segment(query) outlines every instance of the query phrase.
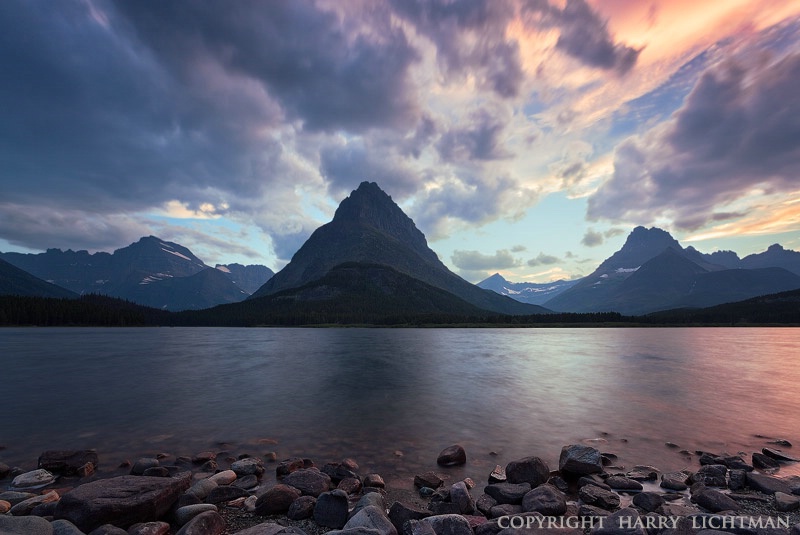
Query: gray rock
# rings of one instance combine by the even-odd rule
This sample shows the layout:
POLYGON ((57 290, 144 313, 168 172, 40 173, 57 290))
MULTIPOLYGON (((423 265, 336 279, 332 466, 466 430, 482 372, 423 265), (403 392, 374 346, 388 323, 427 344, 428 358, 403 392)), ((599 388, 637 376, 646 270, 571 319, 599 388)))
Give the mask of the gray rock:
POLYGON ((555 487, 549 484, 543 484, 526 493, 522 501, 522 507, 524 512, 537 512, 547 516, 561 516, 566 512, 567 506, 565 495, 555 487))
POLYGON ((374 528, 361 527, 348 528, 347 529, 337 530, 328 531, 325 535, 381 535, 380 531, 374 528))
POLYGON ((464 448, 457 444, 448 447, 441 451, 437 458, 437 464, 441 466, 454 466, 466 464, 466 453, 464 448))
POLYGON ((508 463, 505 469, 505 473, 508 483, 516 484, 523 483, 529 483, 532 489, 548 481, 550 470, 547 464, 540 457, 530 456, 508 463))
POLYGON ((484 492, 491 497, 496 500, 498 504, 521 504, 523 496, 531 490, 531 485, 527 483, 511 484, 513 483, 497 483, 488 485, 484 488, 484 492))
POLYGON ((139 458, 134 464, 131 469, 130 474, 133 475, 144 475, 144 473, 147 469, 156 467, 160 466, 159 460, 154 458, 139 458))
POLYGON ((263 460, 253 457, 249 457, 233 462, 231 465, 231 470, 236 473, 236 475, 240 477, 250 475, 260 477, 265 471, 263 460))
MULTIPOLYGON (((56 520, 51 523, 53 531, 53 535, 86 535, 86 534, 69 521, 61 519, 62 520, 56 520)), ((169 525, 166 526, 169 528, 169 525)))
POLYGON ((30 511, 30 515, 33 516, 45 517, 52 518, 53 515, 57 506, 57 502, 50 502, 42 503, 37 505, 30 511))
POLYGON ((716 487, 727 488, 727 474, 728 470, 725 465, 717 464, 703 465, 692 477, 692 483, 702 483, 707 486, 716 487))
POLYGON ((218 487, 218 485, 216 481, 210 478, 206 478, 198 481, 191 486, 188 492, 203 501, 210 493, 214 489, 218 487))
POLYGON ((336 488, 345 491, 347 494, 352 495, 356 494, 362 490, 363 486, 361 481, 357 478, 349 477, 340 480, 336 488))
POLYGON ((170 477, 170 472, 169 468, 161 466, 156 467, 152 467, 145 469, 142 475, 150 477, 170 477))
POLYGON ((796 462, 800 461, 800 460, 785 453, 779 450, 771 448, 762 448, 762 453, 767 456, 772 458, 778 461, 785 462, 796 462))
POLYGON ((626 477, 639 481, 656 481, 658 478, 659 470, 653 466, 645 465, 636 465, 633 469, 626 473, 626 477))
POLYGON ((287 475, 295 471, 305 468, 305 463, 303 459, 298 457, 294 457, 282 461, 277 464, 276 469, 276 476, 278 480, 280 480, 287 475))
POLYGON ((198 515, 191 520, 178 531, 175 535, 220 535, 225 531, 226 527, 224 519, 215 511, 207 511, 198 515))
POLYGON ((218 509, 216 505, 212 504, 196 504, 177 508, 174 514, 176 523, 180 526, 187 524, 192 519, 202 513, 209 511, 217 511, 218 509))
POLYGON ((752 455, 752 462, 754 467, 760 469, 768 470, 773 469, 777 469, 780 467, 780 463, 776 460, 763 454, 763 453, 754 452, 752 455))
POLYGON ((521 504, 500 504, 493 506, 490 510, 489 518, 497 518, 505 516, 511 516, 518 515, 523 513, 523 508, 521 504))
POLYGON ((128 530, 128 535, 167 535, 170 530, 170 526, 167 522, 160 521, 140 523, 131 526, 128 530))
POLYGON ((324 492, 330 491, 331 479, 327 474, 315 469, 303 469, 292 472, 283 478, 283 483, 291 486, 300 490, 302 494, 317 497, 324 492))
POLYGON ((597 507, 590 505, 583 504, 579 506, 578 512, 578 516, 582 518, 587 517, 601 517, 605 518, 611 515, 610 511, 597 507))
POLYGON ((559 460, 559 470, 563 473, 567 473, 573 475, 584 475, 596 473, 600 473, 603 471, 601 453, 597 449, 587 446, 579 444, 573 444, 562 448, 559 460))
POLYGON ((294 520, 300 520, 312 518, 317 499, 311 496, 302 496, 293 502, 292 502, 286 514, 289 519, 294 520))
POLYGON ((379 492, 368 492, 361 497, 353 508, 350 514, 351 517, 363 508, 370 506, 374 506, 385 511, 387 507, 386 499, 384 494, 379 492))
POLYGON ((434 471, 429 471, 421 475, 415 475, 414 480, 414 485, 421 488, 424 487, 435 489, 439 488, 442 485, 443 481, 434 471))
POLYGON ((660 494, 653 492, 642 492, 637 494, 633 497, 632 502, 635 506, 640 508, 647 512, 654 512, 666 502, 660 494))
POLYGON ((592 505, 603 509, 610 510, 616 509, 620 504, 620 497, 612 491, 607 490, 595 485, 586 485, 579 490, 579 496, 582 502, 588 505, 592 505))
POLYGON ((14 516, 25 516, 30 515, 33 510, 39 505, 58 501, 59 497, 58 493, 54 491, 51 491, 45 494, 32 497, 22 501, 11 507, 10 514, 14 516))
POLYGON ((433 516, 439 515, 452 514, 461 514, 459 505, 448 501, 433 501, 428 504, 428 508, 431 512, 433 516))
POLYGON ((88 535, 128 535, 127 531, 123 529, 113 525, 109 524, 105 524, 98 527, 91 531, 88 535))
POLYGON ((729 481, 728 485, 729 489, 733 491, 737 491, 741 490, 745 488, 747 482, 746 477, 747 471, 740 469, 731 469, 729 472, 729 481))
POLYGON ((55 481, 55 475, 44 469, 39 469, 27 472, 26 472, 15 477, 12 481, 11 487, 16 490, 31 489, 37 489, 49 485, 55 481))
POLYGON ((605 479, 605 483, 612 489, 616 491, 641 491, 643 488, 642 484, 636 480, 623 476, 617 475, 613 475, 605 479))
POLYGON ((205 499, 205 502, 211 504, 219 504, 228 502, 239 498, 248 496, 249 492, 246 490, 236 486, 228 485, 226 486, 218 486, 211 491, 205 499))
POLYGON ((259 483, 258 478, 254 475, 245 475, 235 480, 231 485, 244 489, 249 490, 253 489, 257 487, 259 483))
POLYGON ((385 488, 385 482, 382 477, 378 474, 369 474, 364 477, 363 486, 366 487, 385 488))
POLYGON ((286 513, 293 502, 301 496, 300 490, 285 484, 277 484, 258 497, 255 506, 255 514, 265 516, 286 513))
POLYGON ((603 527, 595 527, 590 531, 591 535, 646 535, 645 529, 638 524, 639 516, 638 512, 632 508, 624 508, 610 515, 604 519, 603 527))
POLYGON ((318 496, 313 515, 314 521, 321 526, 337 529, 341 529, 346 523, 348 519, 348 498, 346 493, 338 489, 323 493, 318 496))
POLYGON ((424 524, 427 524, 432 527, 436 535, 473 535, 472 529, 467 519, 460 515, 454 514, 433 516, 417 521, 424 524))
POLYGON ((354 528, 364 528, 377 530, 380 535, 397 535, 398 533, 396 528, 382 509, 372 505, 363 508, 359 511, 347 521, 343 529, 346 530, 354 528))
POLYGON ((394 502, 389 511, 388 516, 398 533, 403 533, 403 527, 406 521, 413 520, 419 520, 430 516, 430 512, 402 502, 394 502))
POLYGON ((746 477, 747 485, 752 489, 768 494, 774 494, 777 492, 781 492, 787 494, 792 494, 791 490, 787 484, 780 479, 766 475, 754 472, 747 472, 746 477))
POLYGON ((476 501, 476 509, 480 512, 487 517, 491 508, 498 504, 497 500, 493 498, 487 494, 481 494, 476 501))
POLYGON ((298 528, 285 526, 272 522, 267 522, 236 532, 236 535, 276 535, 280 534, 289 535, 306 535, 306 533, 298 528))
POLYGON ((429 523, 425 523, 420 520, 409 520, 403 527, 403 535, 437 535, 433 527, 429 523))
POLYGON ((692 500, 701 507, 713 513, 724 511, 736 511, 740 509, 740 505, 727 495, 717 490, 711 489, 706 489, 693 495, 692 500))
POLYGON ((38 460, 38 468, 47 470, 53 473, 58 473, 66 475, 75 475, 81 467, 87 463, 91 463, 96 467, 99 463, 98 455, 96 450, 49 450, 42 453, 38 460))
POLYGON ((20 517, 4 515, 0 515, 0 533, 4 534, 45 535, 53 535, 53 528, 48 520, 38 517, 24 516, 20 517))
POLYGON ((457 505, 458 509, 458 513, 468 515, 475 513, 475 503, 464 481, 460 481, 450 486, 450 499, 452 503, 457 505))
POLYGON ((32 498, 37 496, 37 494, 28 492, 8 491, 0 493, 0 500, 8 502, 13 506, 27 499, 32 498))
POLYGON ((159 520, 178 499, 182 492, 188 488, 191 475, 187 473, 183 476, 170 478, 156 478, 141 476, 121 476, 89 482, 82 485, 65 494, 58 503, 54 517, 70 521, 80 529, 87 532, 107 522, 122 527, 128 527, 135 523, 159 520))
POLYGON ((775 503, 777 511, 786 512, 790 512, 796 510, 800 507, 800 496, 796 496, 780 492, 775 492, 775 503))

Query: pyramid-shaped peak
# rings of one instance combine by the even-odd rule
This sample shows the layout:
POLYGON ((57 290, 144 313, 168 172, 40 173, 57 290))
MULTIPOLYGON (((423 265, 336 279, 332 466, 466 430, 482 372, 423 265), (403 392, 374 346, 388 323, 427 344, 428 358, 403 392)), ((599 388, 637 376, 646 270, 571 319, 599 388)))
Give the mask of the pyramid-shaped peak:
POLYGON ((384 192, 376 183, 366 181, 361 183, 357 189, 351 192, 351 194, 341 202, 335 213, 334 220, 349 219, 366 219, 384 217, 388 215, 397 217, 397 213, 401 214, 407 219, 407 217, 392 199, 389 195, 384 192))

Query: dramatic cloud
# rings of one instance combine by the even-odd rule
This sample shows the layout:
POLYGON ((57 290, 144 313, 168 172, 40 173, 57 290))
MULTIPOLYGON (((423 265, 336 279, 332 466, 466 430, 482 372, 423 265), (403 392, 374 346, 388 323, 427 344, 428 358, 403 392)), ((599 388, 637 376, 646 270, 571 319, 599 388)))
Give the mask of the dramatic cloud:
POLYGON ((654 223, 659 217, 669 217, 677 228, 693 230, 713 221, 731 216, 731 210, 720 209, 754 194, 776 194, 800 189, 800 93, 796 90, 800 82, 800 54, 792 54, 777 60, 760 59, 747 63, 731 60, 707 71, 700 79, 672 120, 655 128, 642 137, 629 139, 616 149, 614 175, 589 199, 588 216, 592 219, 606 218, 644 224, 654 223))
POLYGON ((477 271, 500 270, 518 266, 521 263, 507 250, 499 250, 493 255, 487 255, 483 254, 478 251, 473 251, 455 250, 451 259, 454 265, 461 270, 468 271, 477 271))
POLYGON ((470 115, 468 124, 454 128, 444 134, 437 145, 438 152, 443 160, 448 161, 471 160, 495 160, 508 158, 513 155, 502 147, 502 136, 507 123, 510 119, 510 114, 506 108, 499 107, 491 111, 485 108, 475 112, 470 115))

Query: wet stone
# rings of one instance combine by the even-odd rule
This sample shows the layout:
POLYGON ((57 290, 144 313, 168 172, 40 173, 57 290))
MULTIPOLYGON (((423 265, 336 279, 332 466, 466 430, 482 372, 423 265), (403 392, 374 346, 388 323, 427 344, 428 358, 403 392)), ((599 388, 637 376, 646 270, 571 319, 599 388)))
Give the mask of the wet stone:
POLYGON ((514 484, 510 483, 498 483, 489 485, 484 488, 485 493, 493 498, 500 504, 521 504, 525 494, 531 490, 531 485, 527 483, 514 484))
POLYGON ((616 475, 612 475, 605 480, 605 483, 612 489, 618 491, 641 491, 643 488, 642 484, 635 480, 624 476, 616 475))
POLYGON ((440 452, 437 458, 437 463, 438 465, 447 467, 452 466, 462 465, 466 463, 466 453, 464 448, 460 445, 456 444, 446 448, 440 452))
POLYGON ((311 496, 302 496, 293 502, 292 502, 286 514, 290 520, 300 520, 312 518, 317 499, 311 496))
POLYGON ((620 504, 620 497, 615 493, 595 485, 586 485, 579 490, 579 496, 583 503, 599 507, 603 509, 610 510, 616 509, 620 504))
POLYGON ((574 475, 584 475, 596 473, 601 473, 603 469, 601 455, 598 449, 579 444, 573 444, 562 448, 559 460, 559 470, 563 473, 568 473, 574 475))
POLYGON ((418 487, 428 487, 433 489, 437 489, 442 485, 443 481, 435 472, 430 471, 420 475, 416 475, 414 478, 414 485, 418 487))
POLYGON ((508 483, 517 484, 522 483, 526 483, 530 484, 532 489, 546 482, 550 474, 550 470, 547 464, 538 457, 530 456, 518 460, 512 461, 506 465, 505 471, 508 483))

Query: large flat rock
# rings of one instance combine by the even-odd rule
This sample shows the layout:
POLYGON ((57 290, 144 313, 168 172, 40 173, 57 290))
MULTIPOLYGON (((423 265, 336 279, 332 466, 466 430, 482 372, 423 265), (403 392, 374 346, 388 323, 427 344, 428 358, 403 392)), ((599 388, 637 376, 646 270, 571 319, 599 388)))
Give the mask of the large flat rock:
POLYGON ((135 523, 157 521, 168 512, 170 508, 189 486, 191 474, 187 473, 176 477, 121 476, 113 478, 94 481, 80 486, 65 494, 57 505, 54 518, 68 520, 83 531, 87 533, 104 524, 111 524, 123 528, 127 528, 135 523))

